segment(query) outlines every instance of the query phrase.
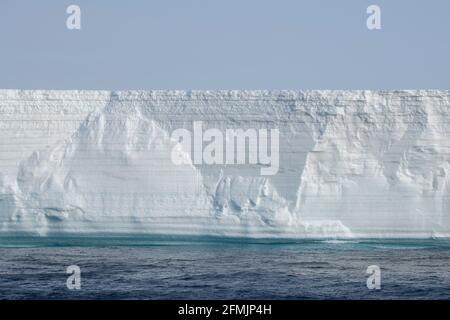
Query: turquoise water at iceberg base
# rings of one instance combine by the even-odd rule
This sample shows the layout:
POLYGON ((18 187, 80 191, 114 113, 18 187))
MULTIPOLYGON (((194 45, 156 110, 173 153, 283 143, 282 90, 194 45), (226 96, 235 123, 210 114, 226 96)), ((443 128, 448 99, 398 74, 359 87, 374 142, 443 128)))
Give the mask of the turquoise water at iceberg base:
POLYGON ((311 241, 228 239, 192 237, 118 236, 102 235, 98 236, 32 237, 0 236, 0 299, 7 299, 450 299, 450 240, 321 240, 311 241), (67 278, 66 267, 77 264, 81 270, 81 290, 69 290, 66 285, 67 278), (378 265, 381 270, 381 290, 369 290, 365 284, 369 275, 366 271, 369 265, 378 265))

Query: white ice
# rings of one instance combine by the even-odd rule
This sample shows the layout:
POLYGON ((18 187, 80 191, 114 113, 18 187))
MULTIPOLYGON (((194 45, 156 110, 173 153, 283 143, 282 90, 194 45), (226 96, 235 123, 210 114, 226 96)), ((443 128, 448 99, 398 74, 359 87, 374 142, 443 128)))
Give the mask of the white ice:
POLYGON ((3 234, 23 232, 44 235, 55 233, 128 233, 286 238, 421 238, 450 236, 450 92, 434 90, 404 91, 174 91, 38 91, 0 90, 0 229, 3 234), (278 128, 280 132, 280 169, 275 176, 261 176, 259 165, 174 165, 169 157, 176 143, 169 136, 177 128, 191 129, 193 121, 201 121, 210 128, 278 128))

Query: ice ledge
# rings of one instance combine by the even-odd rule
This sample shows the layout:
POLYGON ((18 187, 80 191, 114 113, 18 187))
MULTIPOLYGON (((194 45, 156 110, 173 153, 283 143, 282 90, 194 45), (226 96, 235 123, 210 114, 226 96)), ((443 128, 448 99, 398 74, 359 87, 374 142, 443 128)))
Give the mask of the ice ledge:
POLYGON ((252 90, 248 91, 100 91, 0 90, 0 128, 3 134, 0 140, 0 226, 2 233, 27 232, 42 234, 61 232, 99 233, 108 232, 292 238, 405 237, 448 237, 450 228, 450 127, 450 90, 346 91, 339 90, 279 91, 252 90), (178 128, 192 128, 193 121, 201 121, 211 128, 280 128, 280 172, 272 177, 261 177, 252 166, 235 167, 199 165, 177 167, 169 160, 173 144, 169 134, 178 128))

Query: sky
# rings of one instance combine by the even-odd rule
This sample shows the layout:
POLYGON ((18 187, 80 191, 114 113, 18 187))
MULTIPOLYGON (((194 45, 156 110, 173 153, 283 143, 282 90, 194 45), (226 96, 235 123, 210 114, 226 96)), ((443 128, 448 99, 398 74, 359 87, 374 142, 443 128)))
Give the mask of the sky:
POLYGON ((304 0, 159 0, 76 0, 0 0, 0 89, 97 89, 114 90, 137 89, 292 89, 450 89, 450 0, 304 0), (81 30, 69 30, 66 26, 66 7, 76 3, 81 9, 81 30), (369 30, 366 25, 367 16, 366 9, 373 3, 381 8, 381 30, 369 30))

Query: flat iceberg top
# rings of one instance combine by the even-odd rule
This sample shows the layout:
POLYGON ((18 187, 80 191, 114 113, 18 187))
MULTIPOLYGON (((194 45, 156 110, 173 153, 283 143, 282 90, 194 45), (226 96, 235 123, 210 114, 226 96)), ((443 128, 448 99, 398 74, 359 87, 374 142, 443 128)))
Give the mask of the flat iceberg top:
POLYGON ((410 238, 448 237, 450 233, 450 125, 450 90, 353 91, 337 90, 290 91, 286 90, 212 91, 114 91, 0 90, 0 229, 3 234, 26 233, 44 235, 56 233, 141 233, 146 234, 286 238, 330 238, 375 237, 410 238))
POLYGON ((250 99, 253 97, 259 99, 273 99, 279 98, 298 99, 302 100, 310 96, 322 96, 323 98, 364 99, 373 95, 390 96, 395 98, 408 97, 442 97, 449 96, 450 90, 421 89, 409 90, 32 90, 10 89, 0 89, 0 98, 3 100, 46 100, 63 99, 76 100, 80 99, 87 100, 107 100, 113 97, 117 99, 144 100, 151 100, 157 98, 178 99, 182 98, 189 99, 209 99, 214 98, 231 99, 235 98, 240 99, 250 99))

